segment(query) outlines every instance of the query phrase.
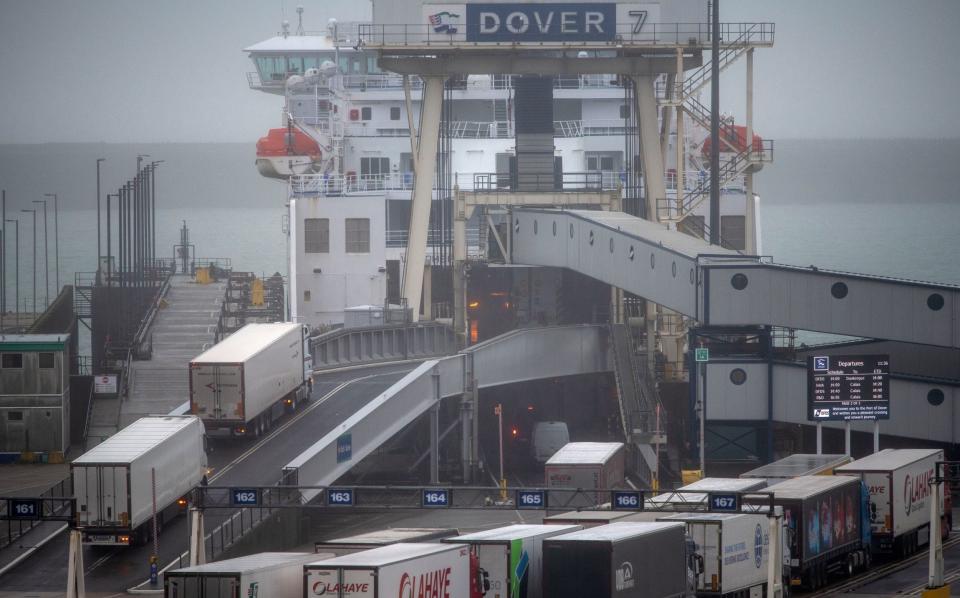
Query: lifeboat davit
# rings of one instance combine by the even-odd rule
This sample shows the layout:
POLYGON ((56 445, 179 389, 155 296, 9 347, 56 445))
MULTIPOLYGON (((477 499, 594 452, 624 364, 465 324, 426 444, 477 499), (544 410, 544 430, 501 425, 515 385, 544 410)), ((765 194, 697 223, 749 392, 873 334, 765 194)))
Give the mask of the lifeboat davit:
POLYGON ((307 135, 301 131, 291 128, 277 128, 269 130, 267 135, 258 140, 256 146, 257 155, 256 166, 261 175, 270 178, 288 179, 291 175, 307 174, 319 171, 322 157, 319 145, 307 135))
MULTIPOLYGON (((720 129, 720 135, 722 140, 730 143, 721 143, 720 148, 721 153, 734 151, 739 154, 747 150, 747 131, 745 126, 735 125, 722 125, 720 129)), ((752 142, 754 152, 763 152, 763 139, 754 132, 752 142)), ((702 155, 710 155, 712 144, 712 139, 709 135, 702 144, 702 155)))

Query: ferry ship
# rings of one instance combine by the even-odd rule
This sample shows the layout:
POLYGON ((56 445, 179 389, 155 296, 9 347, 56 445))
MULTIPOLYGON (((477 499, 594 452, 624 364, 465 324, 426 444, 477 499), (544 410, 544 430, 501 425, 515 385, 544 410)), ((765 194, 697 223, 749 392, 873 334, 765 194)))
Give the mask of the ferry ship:
MULTIPOLYGON (((344 325, 346 310, 369 311, 372 324, 391 318, 390 305, 402 305, 401 288, 413 181, 413 150, 420 114, 421 80, 380 70, 377 53, 366 49, 361 38, 364 24, 329 21, 321 32, 304 31, 300 7, 300 24, 293 33, 286 22, 280 34, 245 48, 256 70, 247 74, 250 89, 277 95, 282 112, 277 126, 258 141, 256 165, 261 175, 281 180, 288 186, 290 318, 316 328, 344 325)), ((517 113, 514 97, 517 76, 473 74, 450 78, 445 85, 437 175, 434 188, 423 300, 418 309, 425 318, 450 317, 451 197, 455 189, 510 189, 515 172, 516 123, 526 117, 517 113)), ((623 211, 641 215, 645 206, 637 136, 637 118, 631 82, 611 74, 554 76, 552 107, 556 190, 603 189, 620 193, 623 211)), ((543 269, 495 268, 504 258, 490 231, 505 229, 503 209, 478 210, 468 223, 468 256, 471 269, 468 306, 474 311, 468 341, 477 341, 524 323, 556 323, 564 318, 555 298, 561 285, 583 282, 563 280, 564 274, 543 269)), ((707 236, 709 217, 709 111, 697 98, 709 90, 709 62, 685 74, 684 126, 678 148, 676 120, 664 120, 671 109, 669 86, 676 83, 664 75, 657 81, 667 197, 656 204, 661 221, 683 214, 671 224, 693 235, 707 236)), ((757 198, 752 191, 752 174, 772 158, 772 144, 725 116, 721 130, 721 170, 720 235, 726 247, 758 254, 757 198)), ((745 45, 724 54, 724 67, 743 55, 745 45)))

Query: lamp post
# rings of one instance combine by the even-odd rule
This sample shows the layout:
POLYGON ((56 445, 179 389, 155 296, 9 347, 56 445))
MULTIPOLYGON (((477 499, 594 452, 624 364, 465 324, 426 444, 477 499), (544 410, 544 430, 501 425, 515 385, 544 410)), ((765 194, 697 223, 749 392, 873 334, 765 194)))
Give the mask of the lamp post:
POLYGON ((100 164, 107 160, 104 158, 96 158, 96 194, 97 216, 97 240, 98 244, 97 257, 97 272, 99 272, 101 267, 102 248, 101 243, 101 205, 100 170, 100 164))
POLYGON ((151 172, 150 180, 151 184, 150 195, 150 218, 151 224, 150 237, 151 241, 150 246, 150 252, 152 260, 156 260, 156 217, 155 194, 155 176, 156 166, 164 162, 164 160, 159 160, 150 162, 151 172))
POLYGON ((4 219, 4 223, 10 223, 14 225, 15 241, 15 302, 16 326, 19 327, 19 246, 19 220, 15 219, 4 219))
POLYGON ((38 204, 43 204, 44 228, 44 243, 45 287, 45 299, 44 303, 45 307, 49 305, 49 272, 48 249, 48 243, 47 210, 47 204, 46 200, 33 200, 33 203, 38 204))
POLYGON ((33 257, 32 290, 32 310, 33 318, 36 319, 36 255, 37 251, 36 234, 36 209, 23 209, 22 212, 27 213, 31 213, 33 218, 33 249, 32 253, 33 257))
POLYGON ((58 197, 56 193, 51 194, 45 194, 46 197, 53 197, 54 201, 55 223, 55 288, 58 296, 61 289, 59 279, 59 246, 58 239, 59 241, 58 226, 58 197))

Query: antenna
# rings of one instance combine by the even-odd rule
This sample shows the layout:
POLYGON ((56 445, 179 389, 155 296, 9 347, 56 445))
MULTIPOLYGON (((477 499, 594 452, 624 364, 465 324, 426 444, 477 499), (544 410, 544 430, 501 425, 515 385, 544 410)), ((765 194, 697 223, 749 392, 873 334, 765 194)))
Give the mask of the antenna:
POLYGON ((296 9, 298 16, 298 23, 297 36, 304 36, 303 22, 302 18, 304 10, 304 8, 302 5, 298 5, 296 9))
POLYGON ((282 34, 284 38, 287 38, 289 35, 290 24, 288 20, 284 20, 281 25, 282 27, 282 34))

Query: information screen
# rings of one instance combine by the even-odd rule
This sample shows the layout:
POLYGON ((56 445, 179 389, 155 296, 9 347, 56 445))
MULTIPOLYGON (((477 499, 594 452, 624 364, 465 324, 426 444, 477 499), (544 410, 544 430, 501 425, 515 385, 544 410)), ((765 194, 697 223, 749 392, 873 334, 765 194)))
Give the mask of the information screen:
POLYGON ((889 355, 859 355, 853 356, 832 355, 808 357, 808 421, 849 421, 890 419, 889 355))

